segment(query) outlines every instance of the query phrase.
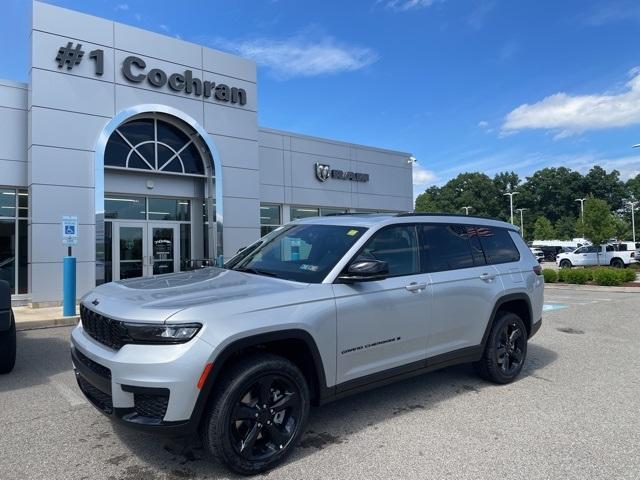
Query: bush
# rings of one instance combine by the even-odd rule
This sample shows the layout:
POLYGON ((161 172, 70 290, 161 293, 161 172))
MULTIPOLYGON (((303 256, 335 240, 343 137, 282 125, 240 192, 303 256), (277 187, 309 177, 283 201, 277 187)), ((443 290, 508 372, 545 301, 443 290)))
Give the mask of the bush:
POLYGON ((598 268, 593 270, 593 277, 594 281, 597 285, 606 286, 616 286, 621 285, 624 281, 625 273, 619 269, 608 268, 598 268))
POLYGON ((553 269, 543 269, 543 274, 545 283, 556 283, 558 280, 558 273, 553 269))
POLYGON ((636 270, 631 268, 627 268, 619 270, 621 273, 623 277, 623 281, 626 282, 631 282, 635 281, 636 277, 636 270))
POLYGON ((579 269, 571 269, 566 271, 565 278, 565 282, 572 284, 577 284, 582 285, 586 283, 591 275, 586 269, 581 268, 579 269))
POLYGON ((567 269, 561 269, 557 271, 557 281, 562 282, 566 282, 566 274, 571 270, 567 269))
POLYGON ((595 268, 584 268, 585 273, 587 281, 593 281, 594 279, 594 274, 595 268))

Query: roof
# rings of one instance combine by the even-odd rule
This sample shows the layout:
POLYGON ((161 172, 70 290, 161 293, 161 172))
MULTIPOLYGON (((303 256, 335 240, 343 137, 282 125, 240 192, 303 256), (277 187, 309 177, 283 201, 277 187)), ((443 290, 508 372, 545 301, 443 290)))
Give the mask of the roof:
POLYGON ((368 228, 400 223, 448 223, 493 226, 518 231, 517 227, 509 223, 494 219, 483 217, 451 214, 429 213, 414 213, 408 212, 397 214, 379 214, 375 213, 371 214, 365 214, 361 213, 332 215, 320 217, 312 217, 296 220, 295 223, 302 224, 314 224, 347 226, 368 227, 368 228))

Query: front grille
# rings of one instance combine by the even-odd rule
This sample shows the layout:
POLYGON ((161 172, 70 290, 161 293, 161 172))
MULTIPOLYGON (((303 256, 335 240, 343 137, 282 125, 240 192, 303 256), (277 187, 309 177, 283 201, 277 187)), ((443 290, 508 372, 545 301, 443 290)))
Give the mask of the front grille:
POLYGON ((169 399, 169 395, 162 395, 140 394, 134 394, 135 410, 138 415, 159 420, 163 419, 167 409, 169 399))
POLYGON ((115 350, 120 349, 124 344, 123 339, 125 335, 124 327, 120 321, 114 320, 99 314, 87 308, 81 304, 80 307, 80 314, 83 328, 87 334, 100 343, 105 345, 115 350))
POLYGON ((92 360, 86 356, 76 349, 75 352, 76 358, 91 370, 102 377, 107 379, 111 379, 111 373, 110 369, 92 360))
POLYGON ((77 376, 78 383, 81 390, 90 401, 97 407, 106 413, 110 415, 113 411, 112 396, 103 392, 92 385, 80 376, 77 376))

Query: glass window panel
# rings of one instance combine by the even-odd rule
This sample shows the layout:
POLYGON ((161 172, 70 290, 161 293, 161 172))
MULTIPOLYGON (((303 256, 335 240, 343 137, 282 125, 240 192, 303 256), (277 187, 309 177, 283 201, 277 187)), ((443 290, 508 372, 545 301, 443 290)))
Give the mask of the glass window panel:
POLYGON ((342 214, 346 213, 347 210, 344 208, 323 207, 322 207, 320 209, 320 215, 322 216, 333 215, 342 214))
POLYGON ((435 272, 467 268, 475 266, 474 257, 469 239, 470 235, 466 226, 460 225, 434 224, 432 225, 422 225, 422 229, 424 242, 423 249, 426 258, 428 271, 435 272))
POLYGON ((120 253, 120 278, 123 279, 140 277, 143 273, 143 264, 142 260, 143 250, 143 229, 139 227, 129 227, 121 226, 119 230, 120 238, 120 243, 119 247, 120 253))
MULTIPOLYGON (((150 165, 155 166, 155 143, 144 143, 146 144, 136 145, 136 149, 147 161, 150 165)), ((130 163, 133 158, 135 154, 130 157, 130 163)), ((140 158, 137 156, 136 154, 136 158, 140 158)))
POLYGON ((280 207, 277 205, 260 205, 260 219, 262 225, 281 225, 280 212, 280 207))
POLYGON ((15 288, 15 259, 16 249, 15 226, 15 220, 0 220, 0 280, 4 280, 8 282, 13 292, 15 288))
POLYGON ((104 163, 109 166, 122 167, 126 167, 126 160, 130 150, 129 146, 120 136, 116 131, 111 136, 107 144, 105 151, 104 163))
POLYGON ((176 173, 183 173, 182 165, 179 160, 176 156, 172 161, 165 165, 162 171, 176 173))
POLYGON ((175 150, 178 151, 189 141, 189 137, 182 131, 171 124, 161 121, 157 121, 157 140, 170 146, 175 150))
POLYGON ((28 190, 18 190, 18 216, 22 218, 28 218, 28 190))
POLYGON ((146 219, 145 211, 145 199, 137 197, 128 197, 109 195, 105 197, 105 219, 129 219, 142 220, 146 219))
POLYGON ((18 220, 18 283, 17 294, 24 294, 28 293, 28 225, 26 220, 18 220))
POLYGON ((153 140, 155 139, 153 119, 141 119, 128 122, 116 129, 123 134, 131 144, 135 146, 140 143, 146 141, 153 140))
POLYGON ((385 228, 378 232, 372 237, 364 248, 360 256, 364 258, 371 258, 387 262, 390 276, 397 276, 417 274, 420 271, 418 242, 416 236, 415 227, 410 226, 397 226, 385 228))
POLYGON ((291 220, 295 220, 305 218, 313 217, 319 215, 319 211, 318 208, 304 207, 291 207, 290 213, 291 215, 291 220))
POLYGON ((160 198, 149 198, 149 220, 157 220, 190 221, 190 210, 189 206, 190 202, 187 200, 183 200, 160 198))
POLYGON ((174 156, 175 154, 176 153, 164 145, 158 144, 158 168, 162 168, 168 160, 174 156))
POLYGON ((13 189, 0 189, 0 217, 15 217, 16 213, 16 191, 13 189))
POLYGON ((199 151, 195 143, 192 143, 181 152, 180 151, 180 156, 184 165, 185 173, 203 175, 204 173, 204 167, 202 159, 199 151))
POLYGON ((105 282, 111 282, 113 279, 112 247, 112 222, 104 222, 104 248, 105 270, 105 282))
POLYGON ((148 170, 150 170, 149 166, 146 162, 142 160, 138 154, 134 152, 132 152, 130 157, 129 159, 128 168, 148 170))
POLYGON ((182 271, 190 269, 191 253, 191 224, 180 224, 180 247, 181 269, 182 271))
POLYGON ((478 227, 477 232, 485 254, 488 263, 493 264, 512 262, 520 260, 520 254, 509 233, 506 229, 490 227, 478 227))

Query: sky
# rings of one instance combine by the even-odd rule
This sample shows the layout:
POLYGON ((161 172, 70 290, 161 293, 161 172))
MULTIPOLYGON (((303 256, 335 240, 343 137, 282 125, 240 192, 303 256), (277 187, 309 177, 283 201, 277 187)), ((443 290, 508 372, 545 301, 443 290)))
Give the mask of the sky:
MULTIPOLYGON (((640 149, 630 148, 640 141, 640 0, 335 0, 313 1, 285 0, 180 1, 170 0, 48 0, 55 4, 251 58, 258 63, 259 122, 261 126, 409 152, 418 160, 414 170, 414 197, 432 185, 441 185, 461 172, 480 171, 492 176, 501 171, 512 170, 524 178, 540 168, 564 166, 586 173, 594 164, 620 171, 623 180, 640 174, 640 149)), ((0 40, 5 46, 0 78, 26 82, 29 71, 29 0, 4 0, 0 26, 0 40)))

